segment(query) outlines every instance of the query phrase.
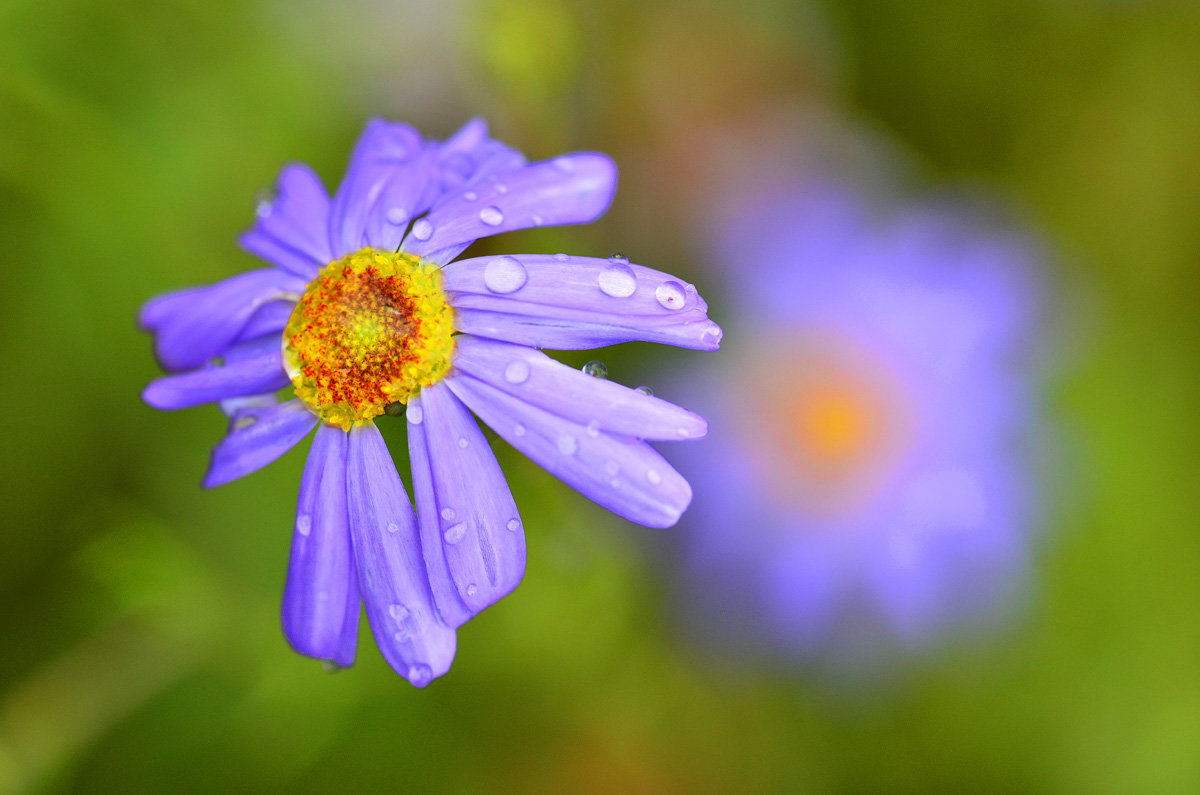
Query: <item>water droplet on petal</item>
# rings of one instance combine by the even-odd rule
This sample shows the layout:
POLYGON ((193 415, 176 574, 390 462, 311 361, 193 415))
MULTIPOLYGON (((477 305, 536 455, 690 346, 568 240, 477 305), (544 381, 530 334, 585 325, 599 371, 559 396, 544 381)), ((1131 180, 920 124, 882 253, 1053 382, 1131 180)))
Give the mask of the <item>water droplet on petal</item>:
POLYGON ((578 449, 578 441, 575 437, 568 434, 561 434, 557 440, 557 447, 560 453, 564 455, 572 455, 576 453, 578 449))
POLYGON ((477 585, 472 583, 467 586, 465 593, 468 598, 472 598, 477 595, 478 589, 477 585))
POLYGON ((556 158, 553 162, 554 166, 560 170, 560 171, 569 173, 576 169, 576 164, 572 158, 565 156, 556 158))
POLYGON ((598 274, 598 285, 602 292, 611 297, 622 298, 631 296, 636 290, 637 282, 633 270, 627 263, 618 261, 612 261, 598 274))
POLYGON ((418 425, 422 423, 423 419, 423 409, 419 404, 414 406, 409 406, 406 413, 407 419, 410 424, 418 425))
POLYGON ((455 515, 455 511, 451 508, 448 507, 441 509, 440 514, 442 518, 448 521, 453 519, 455 515))
POLYGON ((464 194, 464 198, 468 201, 474 201, 478 199, 478 194, 474 191, 469 191, 464 194))
POLYGON ((443 535, 446 542, 450 544, 456 544, 464 538, 467 530, 467 524, 464 522, 459 522, 446 529, 443 535))
POLYGON ((521 424, 515 424, 513 431, 514 435, 519 437, 524 436, 526 432, 526 428, 521 424))
POLYGON ((429 240, 433 233, 434 229, 432 223, 425 218, 421 218, 414 223, 411 231, 414 238, 421 241, 429 240))
POLYGON ((615 252, 608 257, 612 262, 628 263, 628 257, 624 254, 620 252, 615 252))
POLYGON ((656 470, 647 470, 646 474, 646 478, 649 483, 653 485, 658 485, 661 481, 661 477, 656 470))
POLYGON ((508 188, 505 184, 500 182, 496 182, 494 186, 497 193, 503 195, 508 192, 508 188))
POLYGON ((507 382, 514 384, 521 384, 528 380, 530 373, 530 368, 528 364, 525 360, 518 359, 510 362, 506 365, 504 372, 504 377, 507 382))
POLYGON ((564 253, 557 253, 554 255, 554 259, 560 262, 565 262, 569 260, 569 256, 564 253))
POLYGON ((605 468, 606 473, 611 476, 615 476, 619 471, 619 465, 615 460, 611 460, 606 463, 605 468))
POLYGON ((308 536, 310 534, 312 525, 312 519, 310 515, 306 514, 302 514, 297 517, 296 526, 297 532, 304 536, 308 536))
POLYGON ((457 444, 460 449, 466 449, 469 445, 469 440, 465 437, 458 437, 457 444))
POLYGON ((398 524, 394 522, 389 522, 386 527, 388 533, 397 533, 400 529, 398 524))
POLYGON ((498 226, 503 222, 504 218, 503 214, 500 209, 494 206, 490 206, 481 210, 479 214, 480 220, 485 224, 491 226, 498 226))
POLYGON ((603 379, 607 378, 608 372, 607 366, 602 362, 597 360, 593 360, 588 362, 581 368, 583 373, 590 376, 603 379))
POLYGON ((409 219, 409 215, 406 209, 401 207, 394 207, 386 210, 385 217, 388 222, 394 225, 404 225, 409 219))
POLYGON ((594 438, 599 436, 600 428, 598 421, 592 420, 586 427, 586 431, 588 435, 594 438))
POLYGON ((421 664, 411 666, 408 670, 407 679, 414 685, 419 686, 423 686, 427 684, 432 680, 433 676, 431 668, 427 665, 421 664))
POLYGON ((504 294, 515 292, 525 285, 528 279, 528 274, 525 268, 517 259, 507 256, 492 258, 487 264, 484 273, 484 282, 488 289, 495 293, 504 294))
POLYGON ((520 529, 521 525, 518 519, 514 518, 507 521, 506 526, 508 530, 512 532, 516 532, 520 529))
POLYGON ((682 309, 685 303, 685 293, 682 285, 674 281, 666 281, 658 285, 655 291, 655 296, 659 304, 665 308, 675 310, 682 309))
POLYGON ((635 391, 645 396, 653 396, 653 391, 649 386, 642 385, 635 388, 635 391))
POLYGON ((535 226, 542 226, 544 223, 544 218, 541 216, 536 214, 531 216, 531 223, 535 226))
POLYGON ((394 621, 398 624, 406 620, 410 616, 410 612, 406 606, 402 604, 392 604, 389 608, 389 614, 394 621))

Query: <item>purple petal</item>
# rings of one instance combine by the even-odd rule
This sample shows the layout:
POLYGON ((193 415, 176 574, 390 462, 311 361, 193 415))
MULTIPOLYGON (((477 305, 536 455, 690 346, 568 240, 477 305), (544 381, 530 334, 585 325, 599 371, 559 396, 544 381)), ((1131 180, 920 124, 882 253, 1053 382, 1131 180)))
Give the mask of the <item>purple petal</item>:
POLYGON ((456 632, 442 623, 433 606, 415 515, 380 432, 371 423, 350 431, 347 480, 351 536, 360 585, 371 626, 381 652, 391 667, 419 688, 448 671, 455 654, 456 632))
POLYGON ((241 274, 209 286, 188 289, 166 294, 151 300, 143 307, 139 319, 142 329, 154 332, 156 356, 165 370, 178 371, 200 367, 214 357, 221 355, 229 345, 239 338, 247 338, 242 334, 260 308, 284 295, 304 292, 305 283, 277 269, 264 269, 241 274))
POLYGON ((568 367, 529 347, 464 335, 459 335, 454 362, 455 368, 519 399, 585 426, 593 434, 598 430, 645 439, 674 440, 701 438, 707 433, 707 424, 703 418, 673 404, 607 380, 594 378, 572 367, 568 367))
POLYGON ((284 168, 278 180, 275 200, 260 205, 257 211, 258 219, 255 226, 242 235, 240 242, 246 250, 308 281, 314 278, 319 268, 333 259, 326 235, 330 210, 330 202, 318 177, 304 164, 293 164, 284 168))
POLYGON ((475 239, 504 232, 544 225, 584 223, 595 219, 609 207, 616 184, 616 168, 610 159, 600 154, 579 153, 536 164, 481 182, 473 190, 461 191, 423 219, 423 224, 416 224, 404 241, 404 250, 442 264, 450 261, 475 239))
POLYGON ((480 119, 473 119, 450 138, 440 145, 436 145, 439 177, 436 187, 436 195, 430 196, 427 207, 439 207, 454 196, 468 189, 488 177, 501 175, 515 170, 525 165, 526 161, 522 154, 489 137, 486 123, 480 119))
POLYGON ((445 267, 445 285, 455 309, 456 327, 461 331, 530 346, 557 349, 584 349, 637 340, 656 342, 703 350, 718 350, 722 329, 707 318, 707 305, 691 284, 675 280, 672 276, 619 259, 572 257, 560 254, 472 258, 452 263, 445 267))
POLYGON ((328 227, 330 246, 333 256, 340 257, 371 244, 394 249, 411 219, 424 209, 415 206, 433 173, 428 153, 418 132, 408 125, 375 119, 369 122, 357 143, 344 178, 333 202, 328 227))
POLYGON ((142 393, 143 400, 154 408, 173 410, 238 397, 272 392, 287 386, 290 382, 283 369, 279 337, 275 335, 268 335, 244 346, 236 352, 227 352, 227 362, 222 366, 211 365, 204 368, 162 378, 151 383, 142 393))
POLYGON ((465 407, 442 383, 427 388, 408 405, 409 441, 422 545, 436 605, 447 624, 457 626, 513 590, 520 581, 525 569, 525 540, 519 516, 506 481, 484 435, 465 407))
POLYGON ((346 475, 347 433, 334 427, 323 425, 318 431, 309 454, 302 479, 282 608, 282 623, 285 636, 296 652, 344 666, 352 665, 355 657, 360 598, 350 539, 346 475))
POLYGON ((296 301, 288 299, 272 301, 261 306, 253 315, 237 337, 238 341, 250 340, 268 334, 282 332, 296 306, 296 301))
POLYGON ((299 399, 273 406, 239 408, 231 417, 229 433, 213 452, 209 469, 204 481, 204 487, 213 487, 227 483, 264 467, 289 450, 309 433, 318 420, 299 399))
POLYGON ((595 502, 632 521, 652 527, 667 527, 674 524, 691 500, 691 487, 658 453, 645 443, 632 438, 599 432, 592 433, 584 426, 537 408, 468 375, 460 373, 445 381, 451 390, 477 415, 499 435, 534 461, 595 502))

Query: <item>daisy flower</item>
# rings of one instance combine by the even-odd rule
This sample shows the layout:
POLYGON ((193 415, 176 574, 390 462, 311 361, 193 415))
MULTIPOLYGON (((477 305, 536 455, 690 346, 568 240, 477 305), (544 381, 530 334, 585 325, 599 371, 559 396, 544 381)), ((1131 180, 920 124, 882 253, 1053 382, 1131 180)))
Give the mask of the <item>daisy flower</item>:
POLYGON ((359 139, 342 183, 331 199, 312 170, 296 163, 282 170, 274 199, 263 202, 241 245, 272 266, 152 299, 141 311, 140 324, 154 335, 157 358, 169 374, 148 385, 142 397, 157 409, 178 409, 216 401, 230 417, 228 434, 215 448, 204 483, 211 487, 237 479, 272 462, 317 427, 302 478, 282 610, 284 635, 298 652, 342 666, 353 664, 361 601, 380 651, 394 669, 418 687, 447 672, 455 652, 457 627, 516 587, 526 565, 524 533, 517 507, 473 412, 511 445, 592 500, 632 521, 659 528, 674 524, 691 500, 691 487, 646 441, 698 439, 708 431, 704 419, 675 405, 567 367, 537 349, 584 349, 637 339, 715 351, 722 335, 693 286, 620 257, 605 259, 556 255, 513 255, 454 260, 476 239, 515 229, 592 221, 607 209, 616 186, 616 168, 603 154, 575 153, 531 165, 517 152, 489 138, 484 123, 474 120, 445 142, 427 141, 407 125, 374 120, 359 139), (389 413, 406 417, 416 505, 412 505, 374 420, 389 413))
POLYGON ((746 645, 825 654, 847 663, 843 653, 925 642, 949 624, 976 620, 999 605, 1020 579, 1032 524, 1034 407, 1032 249, 1019 236, 966 221, 961 213, 930 207, 877 216, 846 190, 793 188, 727 219, 719 249, 726 261, 754 262, 755 278, 729 280, 740 344, 691 375, 689 394, 718 430, 707 440, 675 458, 697 488, 697 503, 683 529, 685 602, 701 624, 724 640, 735 633, 746 645))

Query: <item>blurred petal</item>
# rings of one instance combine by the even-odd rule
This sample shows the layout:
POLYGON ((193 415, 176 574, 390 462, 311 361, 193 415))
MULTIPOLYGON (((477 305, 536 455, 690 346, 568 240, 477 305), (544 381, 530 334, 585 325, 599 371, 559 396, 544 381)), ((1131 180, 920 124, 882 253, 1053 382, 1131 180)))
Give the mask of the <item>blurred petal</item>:
POLYGON ((375 639, 389 665, 419 688, 448 671, 456 649, 456 632, 442 623, 433 606, 415 515, 384 441, 373 423, 354 428, 349 434, 347 487, 351 536, 360 586, 375 639))
POLYGON ((238 351, 237 358, 229 358, 225 364, 218 366, 214 365, 184 373, 165 377, 152 382, 142 393, 143 400, 151 406, 161 409, 178 409, 231 398, 272 392, 287 386, 290 382, 283 369, 280 345, 278 336, 268 335, 238 351))
POLYGON ((456 328, 465 332, 524 345, 556 349, 584 349, 637 340, 663 343, 701 350, 717 350, 722 336, 721 328, 707 318, 707 305, 692 285, 674 279, 671 275, 616 259, 570 257, 561 254, 472 258, 445 266, 445 286, 455 310, 456 328))
POLYGON ((213 452, 209 469, 204 481, 204 487, 213 487, 230 482, 265 466, 284 454, 308 434, 317 423, 317 419, 299 399, 273 406, 241 408, 232 415, 229 433, 213 452))
POLYGON ((352 665, 355 658, 360 599, 350 540, 346 477, 347 433, 331 426, 322 425, 315 437, 302 478, 282 609, 282 623, 285 636, 297 652, 344 666, 352 665))
POLYGON ((484 435, 468 411, 442 382, 426 389, 408 405, 409 441, 422 544, 435 601, 443 619, 455 627, 513 590, 520 581, 525 569, 525 543, 521 522, 507 483, 484 435))
POLYGON ((376 119, 369 122, 357 143, 346 173, 332 205, 328 228, 332 260, 371 244, 394 249, 411 219, 425 209, 415 206, 432 174, 431 164, 419 133, 409 125, 376 119))
POLYGON ((404 241, 404 250, 442 264, 450 261, 476 239, 508 231, 546 225, 585 223, 598 217, 609 207, 616 185, 616 168, 610 159, 600 154, 579 153, 528 166, 496 178, 482 181, 470 191, 461 191, 423 219, 424 226, 416 224, 404 241))
POLYGON ((264 269, 241 274, 209 286, 186 289, 157 297, 143 306, 139 319, 140 326, 155 335, 155 354, 166 371, 179 371, 197 368, 224 352, 226 347, 239 338, 259 309, 283 295, 303 293, 305 282, 277 269, 264 269))
POLYGON ((312 170, 302 164, 288 165, 281 173, 276 188, 276 197, 272 202, 260 204, 256 225, 241 236, 240 242, 246 250, 308 281, 314 277, 321 266, 332 260, 331 253, 325 233, 330 212, 330 202, 319 179, 312 170))
POLYGON ((676 440, 701 438, 707 433, 707 424, 703 418, 673 404, 607 380, 595 378, 552 359, 541 352, 528 347, 460 334, 456 339, 455 368, 519 399, 587 427, 591 434, 599 430, 643 439, 676 440))
POLYGON ((537 408, 468 375, 460 373, 445 381, 451 390, 477 415, 499 435, 538 464, 595 502, 632 521, 652 527, 668 527, 674 524, 691 500, 691 490, 687 482, 650 446, 636 439, 599 432, 593 434, 584 426, 537 408))
POLYGON ((486 178, 511 172, 525 165, 526 159, 522 154, 489 137, 486 123, 478 118, 470 121, 451 137, 436 147, 439 178, 436 186, 436 195, 430 196, 427 206, 435 208, 486 178))

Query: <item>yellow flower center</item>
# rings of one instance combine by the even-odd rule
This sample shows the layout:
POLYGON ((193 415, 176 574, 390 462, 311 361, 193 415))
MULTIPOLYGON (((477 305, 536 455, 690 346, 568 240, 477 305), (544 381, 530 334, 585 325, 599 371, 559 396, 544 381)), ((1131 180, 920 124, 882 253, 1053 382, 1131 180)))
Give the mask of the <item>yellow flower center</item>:
POLYGON ((405 403, 423 388, 439 381, 449 369, 454 349, 453 314, 442 289, 442 275, 437 266, 422 262, 417 256, 365 248, 326 265, 309 285, 295 308, 283 332, 283 362, 297 394, 327 423, 345 430, 369 422, 393 403, 405 403))

